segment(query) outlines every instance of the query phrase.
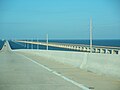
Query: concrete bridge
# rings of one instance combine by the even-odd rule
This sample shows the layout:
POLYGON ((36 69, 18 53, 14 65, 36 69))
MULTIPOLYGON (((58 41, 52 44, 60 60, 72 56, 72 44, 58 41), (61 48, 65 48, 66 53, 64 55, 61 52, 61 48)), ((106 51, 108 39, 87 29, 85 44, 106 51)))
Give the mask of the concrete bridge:
MULTIPOLYGON (((120 90, 120 72, 119 74, 120 68, 120 56, 115 54, 96 54, 94 53, 92 54, 84 52, 72 52, 45 50, 24 49, 12 50, 10 46, 8 40, 3 46, 2 50, 0 50, 0 90, 68 90, 116 90, 120 90)), ((29 43, 31 42, 26 42, 29 43)))
MULTIPOLYGON (((78 44, 74 44, 60 43, 56 43, 50 42, 48 43, 44 42, 40 42, 26 41, 15 41, 18 42, 31 44, 35 44, 49 46, 63 48, 74 50, 80 51, 83 52, 90 52, 90 46, 88 45, 78 44)), ((92 52, 94 53, 98 53, 111 54, 120 54, 120 47, 116 47, 104 46, 97 46, 93 45, 92 52)))

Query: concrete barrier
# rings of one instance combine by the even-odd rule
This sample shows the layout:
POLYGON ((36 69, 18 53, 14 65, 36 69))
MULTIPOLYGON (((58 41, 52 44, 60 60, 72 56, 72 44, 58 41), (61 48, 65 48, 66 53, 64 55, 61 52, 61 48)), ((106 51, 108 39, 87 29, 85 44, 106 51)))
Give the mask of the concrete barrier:
MULTIPOLYGON (((110 76, 117 78, 119 78, 120 80, 120 55, 114 54, 108 54, 94 53, 78 52, 61 51, 43 50, 31 50, 31 52, 28 51, 30 50, 26 50, 30 53, 38 55, 43 57, 50 58, 56 61, 63 63, 69 64, 84 70, 93 72, 98 74, 110 76)), ((25 51, 24 49, 23 51, 25 51)))
POLYGON ((98 74, 102 74, 111 76, 116 77, 120 79, 120 55, 116 55, 112 54, 113 55, 107 54, 87 54, 87 60, 86 65, 83 66, 85 70, 91 71, 97 73, 98 74))

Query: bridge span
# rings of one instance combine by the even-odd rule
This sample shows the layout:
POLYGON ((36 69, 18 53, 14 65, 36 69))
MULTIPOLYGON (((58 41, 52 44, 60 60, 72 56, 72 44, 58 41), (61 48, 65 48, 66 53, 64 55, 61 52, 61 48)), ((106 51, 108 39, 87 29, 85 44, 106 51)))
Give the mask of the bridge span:
MULTIPOLYGON (((90 51, 90 46, 89 45, 79 44, 72 44, 62 43, 58 43, 48 42, 50 43, 43 42, 39 42, 27 41, 23 41, 17 40, 14 42, 18 42, 30 44, 35 44, 49 46, 61 48, 72 49, 70 50, 75 50, 83 52, 90 52, 91 50, 90 51)), ((97 46, 93 45, 92 50, 92 53, 96 53, 111 54, 120 54, 120 47, 116 47, 104 46, 97 46)))

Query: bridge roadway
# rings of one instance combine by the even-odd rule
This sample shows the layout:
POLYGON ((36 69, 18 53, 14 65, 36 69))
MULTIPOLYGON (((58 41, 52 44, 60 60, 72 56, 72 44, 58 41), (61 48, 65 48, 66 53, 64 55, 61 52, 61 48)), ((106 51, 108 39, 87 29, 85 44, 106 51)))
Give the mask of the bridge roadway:
POLYGON ((69 65, 56 62, 56 61, 49 59, 51 58, 42 57, 36 54, 31 50, 26 51, 22 50, 11 50, 11 49, 8 42, 6 42, 0 52, 0 90, 91 90, 120 90, 120 81, 112 78, 98 75, 95 74, 90 72, 83 71, 79 69, 69 65))
MULTIPOLYGON (((56 43, 50 42, 48 43, 44 42, 40 42, 26 41, 17 40, 14 42, 19 42, 23 43, 34 44, 42 45, 55 47, 64 48, 68 49, 81 51, 84 52, 90 52, 90 46, 89 45, 79 44, 74 44, 60 43, 56 43)), ((97 46, 93 45, 92 51, 93 53, 97 53, 112 54, 120 54, 120 47, 116 47, 104 46, 97 46)))

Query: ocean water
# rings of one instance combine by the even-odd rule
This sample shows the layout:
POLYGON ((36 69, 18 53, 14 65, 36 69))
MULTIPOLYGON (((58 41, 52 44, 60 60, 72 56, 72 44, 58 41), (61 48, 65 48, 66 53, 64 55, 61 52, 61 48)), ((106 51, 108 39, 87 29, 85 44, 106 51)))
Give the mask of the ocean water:
POLYGON ((0 40, 0 50, 1 50, 4 43, 4 41, 2 40, 0 40))
MULTIPOLYGON (((120 40, 93 40, 93 45, 104 46, 105 46, 120 47, 120 40)), ((49 40, 49 42, 54 42, 63 43, 78 44, 84 44, 89 45, 89 40, 49 40)), ((9 40, 10 45, 12 49, 26 49, 26 44, 22 43, 14 42, 9 40)), ((73 51, 75 50, 63 49, 64 48, 50 47, 51 46, 47 47, 50 49, 48 50, 60 50, 69 51, 73 51)), ((29 49, 33 47, 35 49, 37 48, 37 45, 33 45, 33 46, 31 44, 27 44, 29 47, 29 49)), ((46 46, 40 45, 39 44, 39 49, 45 50, 46 48, 46 46)), ((1 49, 4 43, 4 41, 0 40, 0 49, 1 49)), ((46 40, 38 40, 41 42, 46 42, 46 40)), ((34 41, 36 41, 35 39, 34 41)))

